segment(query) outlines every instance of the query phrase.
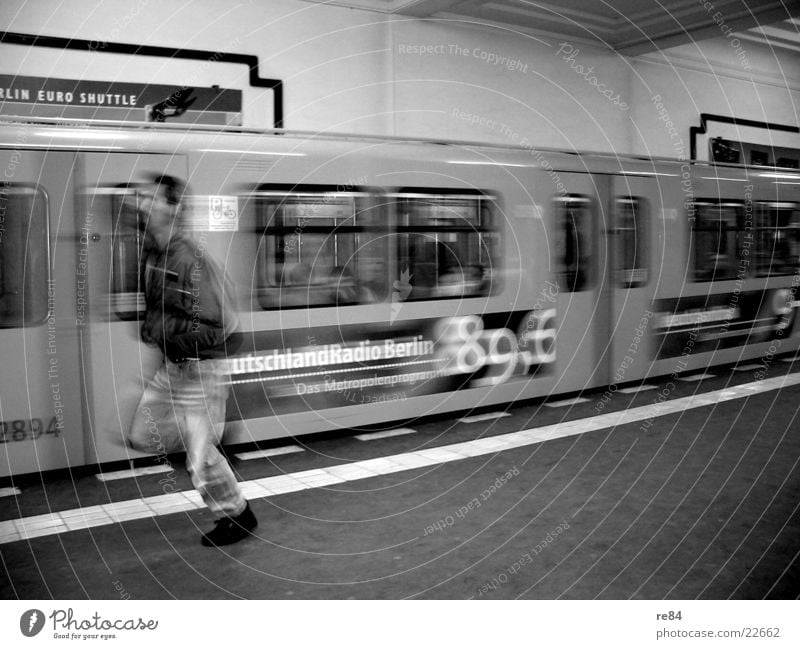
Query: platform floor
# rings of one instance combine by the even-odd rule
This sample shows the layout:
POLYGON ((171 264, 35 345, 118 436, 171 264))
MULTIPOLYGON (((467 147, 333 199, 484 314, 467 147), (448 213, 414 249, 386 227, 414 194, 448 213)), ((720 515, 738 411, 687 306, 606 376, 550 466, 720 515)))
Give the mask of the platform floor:
POLYGON ((668 380, 648 382, 656 388, 616 393, 601 409, 603 390, 573 398, 515 404, 474 421, 458 421, 466 413, 413 423, 414 432, 365 441, 352 436, 281 441, 277 446, 298 445, 301 451, 247 460, 230 456, 260 522, 255 537, 220 550, 201 547, 198 536, 213 525, 212 515, 200 507, 183 468, 176 465, 174 494, 164 494, 164 473, 102 481, 93 476, 17 480, 21 493, 0 497, 0 596, 5 599, 119 599, 121 589, 133 599, 268 599, 517 599, 799 598, 800 581, 800 360, 772 362, 764 380, 756 380, 755 369, 716 368, 701 380, 676 382, 674 390, 666 388, 668 380))

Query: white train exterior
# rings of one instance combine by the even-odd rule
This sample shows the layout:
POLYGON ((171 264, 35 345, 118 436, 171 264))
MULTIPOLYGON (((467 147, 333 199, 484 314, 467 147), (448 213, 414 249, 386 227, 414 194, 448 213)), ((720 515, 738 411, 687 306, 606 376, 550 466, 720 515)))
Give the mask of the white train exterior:
POLYGON ((655 376, 677 377, 709 366, 755 359, 765 377, 778 355, 796 350, 800 244, 800 174, 795 170, 456 143, 185 128, 9 122, 0 125, 0 420, 0 476, 140 457, 124 440, 142 389, 160 361, 160 353, 139 342, 141 237, 124 216, 137 199, 137 186, 147 173, 168 173, 187 180, 193 194, 183 225, 224 269, 235 287, 243 344, 227 361, 232 386, 225 442, 231 444, 358 427, 589 389, 600 413, 618 385, 655 376))

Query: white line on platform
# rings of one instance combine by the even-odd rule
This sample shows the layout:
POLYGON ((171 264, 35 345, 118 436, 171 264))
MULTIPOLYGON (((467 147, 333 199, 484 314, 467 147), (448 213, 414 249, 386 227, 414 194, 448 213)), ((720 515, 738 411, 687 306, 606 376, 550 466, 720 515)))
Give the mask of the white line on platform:
MULTIPOLYGON (((660 402, 616 412, 470 441, 362 461, 241 482, 241 487, 247 498, 260 498, 401 472, 416 468, 429 467, 472 457, 487 455, 553 440, 616 427, 725 402, 800 384, 800 372, 785 376, 762 380, 711 392, 660 402)), ((0 522, 0 544, 131 520, 150 518, 155 516, 204 508, 198 492, 192 490, 91 507, 81 508, 0 522)))
POLYGON ((567 399, 545 403, 544 405, 548 407, 555 408, 566 406, 571 406, 591 401, 590 399, 583 397, 574 397, 576 398, 567 399))
POLYGON ((709 378, 715 378, 713 374, 702 373, 678 378, 678 380, 686 382, 695 382, 703 380, 709 378))
POLYGON ((406 428, 398 428, 398 429, 355 435, 355 438, 361 441, 367 441, 411 434, 416 432, 416 429, 406 428))
POLYGON ((458 419, 458 422, 468 424, 484 421, 492 420, 510 416, 510 414, 506 412, 492 412, 471 416, 469 416, 458 419))
POLYGON ((174 471, 174 467, 168 464, 162 464, 157 466, 142 467, 134 469, 130 469, 96 474, 96 478, 101 481, 109 481, 162 473, 174 471))
POLYGON ((10 487, 6 488, 0 488, 0 497, 7 497, 21 494, 22 493, 20 489, 16 487, 10 487))
POLYGON ((647 384, 641 384, 643 385, 629 387, 620 389, 619 388, 618 392, 624 394, 633 394, 644 391, 652 390, 657 388, 658 386, 647 384))
POLYGON ((238 460, 249 460, 282 455, 304 451, 305 449, 296 445, 288 445, 288 446, 238 453, 233 454, 238 460))

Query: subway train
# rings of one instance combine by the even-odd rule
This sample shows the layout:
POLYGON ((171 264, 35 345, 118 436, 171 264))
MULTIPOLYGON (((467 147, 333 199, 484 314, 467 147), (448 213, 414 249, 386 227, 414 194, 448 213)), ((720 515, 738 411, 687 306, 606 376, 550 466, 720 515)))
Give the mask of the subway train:
MULTIPOLYGON (((126 434, 144 386, 161 362, 160 353, 140 342, 142 233, 131 225, 143 180, 150 174, 169 174, 187 180, 191 195, 184 201, 181 224, 198 242, 198 251, 224 268, 237 304, 242 345, 225 360, 230 385, 224 443, 236 444, 329 431, 386 426, 411 418, 599 388, 611 394, 617 385, 663 375, 676 377, 713 365, 757 359, 766 370, 777 355, 796 350, 800 246, 800 175, 797 170, 480 144, 168 125, 99 124, 6 118, 0 126, 0 420, 0 475, 5 476, 142 457, 126 445, 126 434)), ((186 309, 194 308, 193 295, 185 295, 186 309)))

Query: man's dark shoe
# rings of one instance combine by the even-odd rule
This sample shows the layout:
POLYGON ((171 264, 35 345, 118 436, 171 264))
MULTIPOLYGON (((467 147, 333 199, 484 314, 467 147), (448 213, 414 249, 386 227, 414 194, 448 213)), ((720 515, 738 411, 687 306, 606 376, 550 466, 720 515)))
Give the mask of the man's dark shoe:
POLYGON ((216 521, 216 525, 214 529, 202 536, 201 541, 202 545, 207 547, 218 546, 223 546, 235 543, 245 538, 250 535, 257 525, 257 521, 248 503, 245 510, 239 515, 235 517, 225 517, 216 521))

